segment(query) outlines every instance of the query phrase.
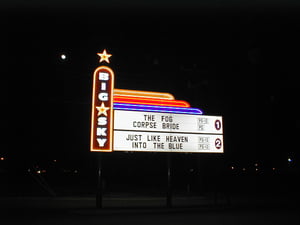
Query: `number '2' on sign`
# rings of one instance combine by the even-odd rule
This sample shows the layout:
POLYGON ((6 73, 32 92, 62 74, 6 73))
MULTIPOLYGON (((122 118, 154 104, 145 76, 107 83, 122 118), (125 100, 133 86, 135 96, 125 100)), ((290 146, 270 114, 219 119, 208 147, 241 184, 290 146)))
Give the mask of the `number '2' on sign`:
POLYGON ((221 149, 222 145, 222 143, 221 139, 217 138, 215 141, 215 146, 217 149, 221 149))

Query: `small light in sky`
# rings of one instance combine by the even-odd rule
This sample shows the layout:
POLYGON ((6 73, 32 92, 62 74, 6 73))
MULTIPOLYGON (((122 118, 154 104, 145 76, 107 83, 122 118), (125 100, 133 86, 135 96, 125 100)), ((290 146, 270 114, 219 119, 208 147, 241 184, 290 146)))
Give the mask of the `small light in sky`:
POLYGON ((66 60, 67 58, 66 54, 61 54, 60 57, 62 60, 66 60))
POLYGON ((3 161, 6 159, 3 157, 1 157, 0 160, 3 161))
POLYGON ((288 161, 288 162, 292 162, 292 160, 289 156, 288 161))

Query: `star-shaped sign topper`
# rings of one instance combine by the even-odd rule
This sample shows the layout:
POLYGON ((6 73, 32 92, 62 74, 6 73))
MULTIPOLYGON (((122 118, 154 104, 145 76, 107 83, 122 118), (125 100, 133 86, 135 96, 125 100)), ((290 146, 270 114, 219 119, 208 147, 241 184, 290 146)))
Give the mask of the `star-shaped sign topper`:
POLYGON ((104 61, 108 63, 110 63, 109 59, 112 55, 107 53, 105 48, 104 51, 101 53, 97 53, 98 56, 100 56, 100 62, 99 60, 100 63, 104 61))

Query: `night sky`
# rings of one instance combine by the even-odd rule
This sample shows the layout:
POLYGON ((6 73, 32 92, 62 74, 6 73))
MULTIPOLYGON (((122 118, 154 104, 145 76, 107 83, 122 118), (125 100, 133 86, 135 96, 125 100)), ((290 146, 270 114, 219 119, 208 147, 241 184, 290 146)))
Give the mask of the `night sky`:
MULTIPOLYGON (((65 168, 82 168, 88 170, 94 165, 97 154, 89 152, 92 76, 94 69, 100 65, 97 54, 105 48, 112 55, 110 67, 115 71, 116 79, 115 88, 132 89, 167 92, 172 93, 177 99, 189 101, 192 107, 202 109, 206 115, 222 115, 224 120, 225 155, 190 155, 184 160, 189 164, 189 158, 198 157, 209 158, 210 162, 217 158, 223 158, 223 166, 228 167, 233 164, 242 167, 256 162, 263 163, 265 167, 286 167, 288 157, 292 157, 295 163, 299 163, 299 148, 298 141, 300 121, 297 115, 299 99, 298 80, 299 76, 300 24, 299 4, 292 1, 266 1, 244 4, 233 1, 200 4, 187 0, 185 4, 178 1, 153 1, 142 4, 137 1, 127 1, 127 5, 118 0, 116 4, 77 1, 69 7, 68 1, 56 1, 46 2, 33 1, 29 6, 21 1, 4 1, 1 5, 1 36, 4 62, 1 77, 2 113, 1 123, 5 135, 1 142, 0 156, 8 158, 15 168, 26 168, 36 164, 47 165, 56 158, 65 168), (63 53, 67 58, 60 58, 63 53)), ((129 156, 124 153, 114 153, 105 157, 112 162, 127 158, 141 167, 141 163, 160 158, 160 154, 137 153, 129 156)))

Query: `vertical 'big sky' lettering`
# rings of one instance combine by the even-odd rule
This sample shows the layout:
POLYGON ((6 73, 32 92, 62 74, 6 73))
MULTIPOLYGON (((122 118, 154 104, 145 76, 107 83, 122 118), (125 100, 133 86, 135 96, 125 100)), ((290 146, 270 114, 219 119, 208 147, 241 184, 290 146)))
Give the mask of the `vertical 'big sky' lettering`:
MULTIPOLYGON (((114 72, 109 67, 105 66, 100 66, 94 71, 93 84, 92 114, 91 125, 91 151, 101 152, 104 151, 113 151, 113 100, 114 78, 114 72)), ((99 55, 100 57, 104 57, 103 55, 107 54, 105 50, 105 53, 99 55)), ((106 59, 105 61, 109 63, 106 59)))

